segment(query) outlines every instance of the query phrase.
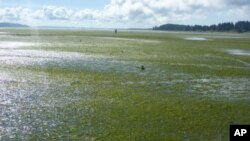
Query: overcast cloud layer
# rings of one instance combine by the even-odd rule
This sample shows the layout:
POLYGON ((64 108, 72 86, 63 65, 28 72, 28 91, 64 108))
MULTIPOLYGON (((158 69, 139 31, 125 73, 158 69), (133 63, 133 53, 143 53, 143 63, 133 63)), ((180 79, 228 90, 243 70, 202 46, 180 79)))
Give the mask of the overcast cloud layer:
MULTIPOLYGON (((208 21, 213 16, 218 18, 216 19, 223 19, 223 17, 228 17, 228 19, 232 21, 239 20, 250 20, 250 14, 248 14, 250 10, 250 0, 111 0, 111 2, 100 10, 91 9, 87 9, 73 10, 70 8, 54 6, 45 6, 35 9, 31 9, 24 7, 5 7, 0 8, 0 22, 17 22, 29 24, 46 23, 55 22, 60 24, 65 23, 75 25, 79 24, 84 25, 84 23, 112 23, 112 25, 117 24, 129 27, 132 26, 146 25, 146 27, 150 27, 154 25, 158 25, 166 23, 183 23, 194 20, 197 21, 208 21)), ((222 22, 221 20, 216 22, 222 22)))

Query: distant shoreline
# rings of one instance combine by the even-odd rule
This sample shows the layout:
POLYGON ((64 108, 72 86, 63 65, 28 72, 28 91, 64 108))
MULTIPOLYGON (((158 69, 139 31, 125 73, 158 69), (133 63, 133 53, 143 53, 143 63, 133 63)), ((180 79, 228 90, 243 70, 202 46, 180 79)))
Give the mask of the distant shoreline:
MULTIPOLYGON (((24 30, 28 29, 26 30, 74 30, 91 31, 108 31, 113 32, 114 30, 115 29, 107 28, 90 28, 72 27, 65 27, 67 28, 59 27, 0 27, 0 30, 17 29, 24 30)), ((234 31, 189 31, 171 30, 162 30, 144 29, 119 29, 118 27, 118 33, 121 32, 143 32, 166 33, 198 33, 196 34, 203 33, 228 33, 243 34, 247 33, 246 34, 250 33, 249 31, 247 32, 241 33, 234 31)))
POLYGON ((24 24, 4 22, 0 23, 0 29, 11 29, 15 28, 22 29, 41 29, 50 30, 48 29, 55 30, 88 30, 107 31, 111 31, 117 29, 121 31, 143 31, 141 32, 147 31, 151 31, 149 32, 156 31, 160 31, 179 32, 225 32, 233 33, 235 32, 242 33, 246 32, 250 32, 250 22, 248 21, 239 21, 235 23, 232 22, 228 22, 210 25, 189 25, 169 24, 165 24, 151 28, 115 28, 117 27, 111 28, 103 28, 83 27, 73 27, 53 26, 29 26, 24 24))
POLYGON ((153 30, 171 31, 183 31, 200 32, 236 32, 242 33, 246 32, 250 32, 250 22, 248 21, 239 21, 235 23, 231 22, 226 22, 217 24, 209 25, 189 25, 171 24, 166 24, 158 26, 153 27, 153 30))

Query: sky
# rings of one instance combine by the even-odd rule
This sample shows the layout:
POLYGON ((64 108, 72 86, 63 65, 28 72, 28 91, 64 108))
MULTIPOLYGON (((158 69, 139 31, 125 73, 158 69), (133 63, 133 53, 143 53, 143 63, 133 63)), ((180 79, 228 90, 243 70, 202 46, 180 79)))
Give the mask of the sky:
POLYGON ((192 25, 197 24, 206 25, 215 24, 223 22, 235 22, 241 20, 250 20, 250 0, 90 0, 92 1, 86 0, 0 0, 0 22, 8 22, 26 24, 30 26, 51 26, 74 27, 108 28, 148 28, 168 23, 183 24, 188 24, 192 25))

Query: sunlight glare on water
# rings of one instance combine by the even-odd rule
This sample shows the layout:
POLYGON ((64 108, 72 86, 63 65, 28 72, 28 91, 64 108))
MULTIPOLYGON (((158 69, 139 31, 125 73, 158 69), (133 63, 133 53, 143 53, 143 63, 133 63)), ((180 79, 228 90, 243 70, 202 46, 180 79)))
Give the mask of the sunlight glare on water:
POLYGON ((237 55, 250 56, 250 51, 245 50, 233 49, 231 50, 227 50, 228 53, 233 55, 237 55))
POLYGON ((17 48, 26 47, 34 46, 37 44, 33 43, 25 42, 9 41, 0 41, 0 49, 13 49, 17 48))
POLYGON ((209 39, 202 37, 188 37, 184 39, 186 40, 190 40, 199 41, 204 41, 209 39))

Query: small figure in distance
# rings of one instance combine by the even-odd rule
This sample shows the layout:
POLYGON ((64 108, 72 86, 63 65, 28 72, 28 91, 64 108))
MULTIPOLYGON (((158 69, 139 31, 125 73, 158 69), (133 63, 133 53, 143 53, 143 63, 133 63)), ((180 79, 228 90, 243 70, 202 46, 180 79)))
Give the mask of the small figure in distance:
POLYGON ((118 29, 115 29, 115 33, 116 35, 118 31, 116 30, 118 29))

